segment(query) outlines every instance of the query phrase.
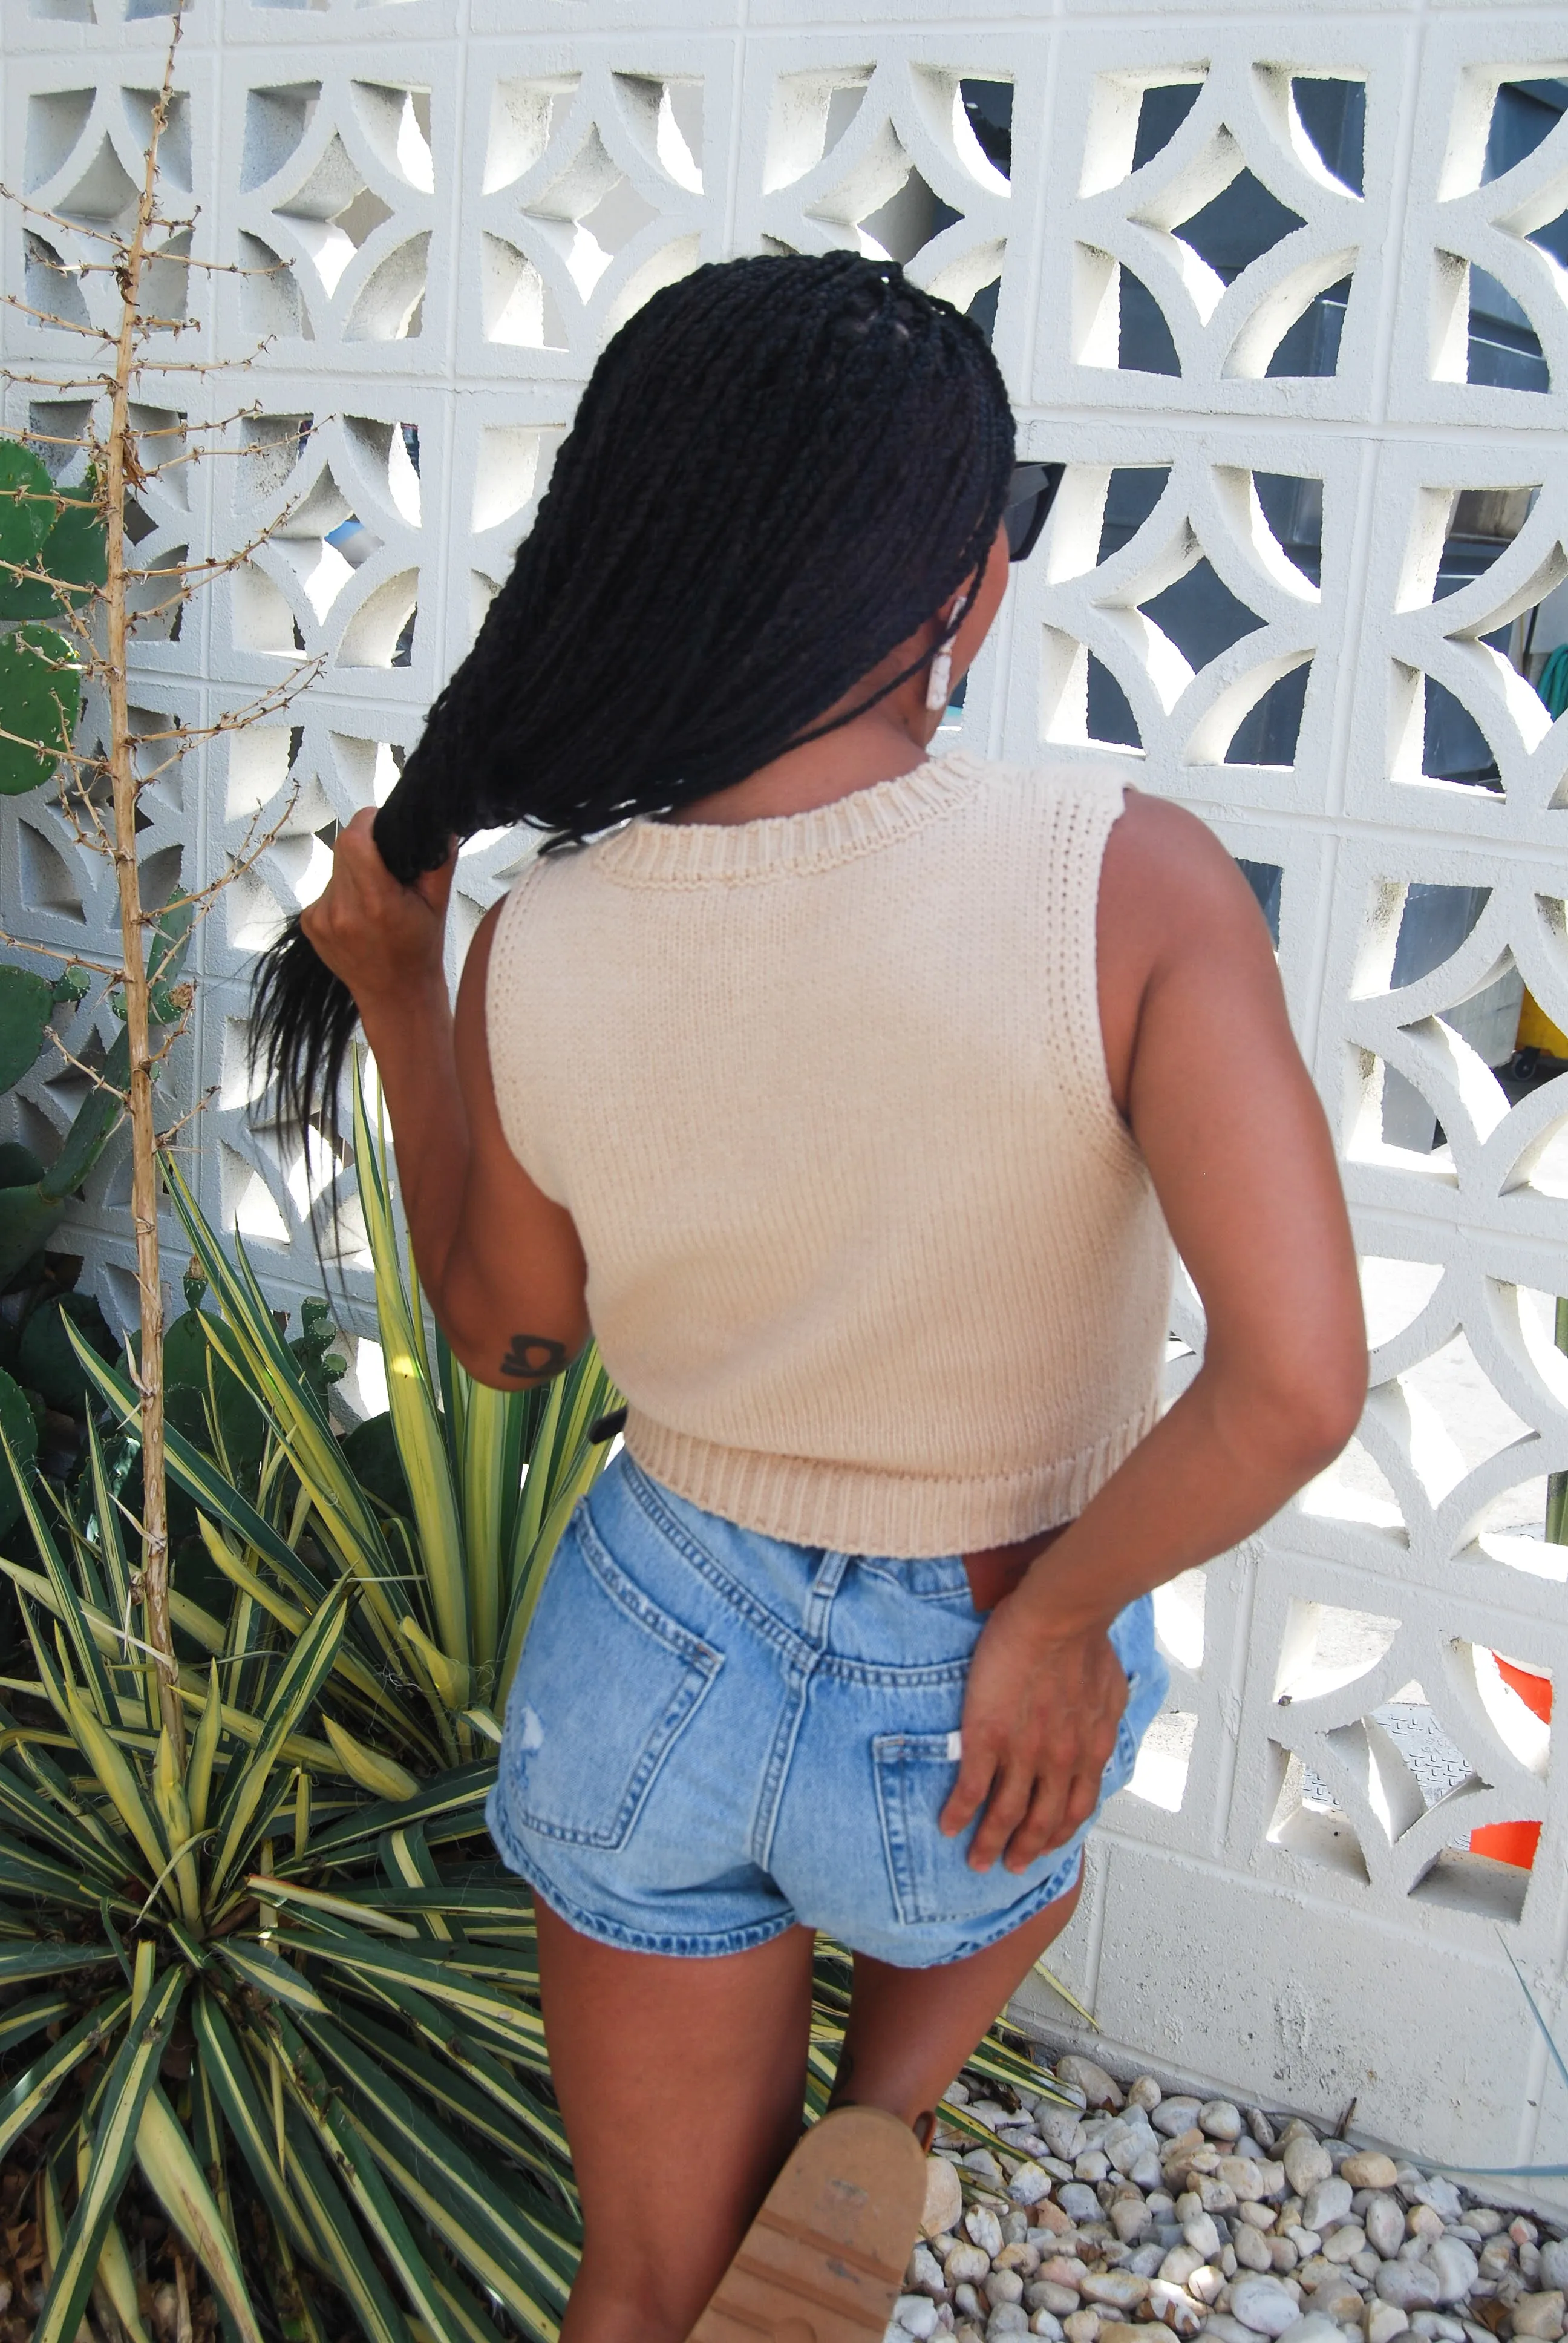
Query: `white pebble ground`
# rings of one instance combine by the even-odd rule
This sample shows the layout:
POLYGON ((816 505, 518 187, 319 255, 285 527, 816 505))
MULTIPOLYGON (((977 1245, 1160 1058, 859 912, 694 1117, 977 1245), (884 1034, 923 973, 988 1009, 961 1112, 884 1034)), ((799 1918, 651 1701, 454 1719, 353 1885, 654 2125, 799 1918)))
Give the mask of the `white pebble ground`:
POLYGON ((1304 2121, 1165 2091, 1148 2075, 1123 2089, 1096 2061, 1068 2054, 1055 2066, 1055 2084, 1074 2104, 963 2079, 949 2096, 987 2138, 940 2125, 930 2162, 925 2221, 885 2343, 995 2343, 1031 2334, 1056 2343, 1559 2343, 1565 2331, 1568 2244, 1553 2227, 1491 2205, 1445 2177, 1322 2133, 1304 2121))

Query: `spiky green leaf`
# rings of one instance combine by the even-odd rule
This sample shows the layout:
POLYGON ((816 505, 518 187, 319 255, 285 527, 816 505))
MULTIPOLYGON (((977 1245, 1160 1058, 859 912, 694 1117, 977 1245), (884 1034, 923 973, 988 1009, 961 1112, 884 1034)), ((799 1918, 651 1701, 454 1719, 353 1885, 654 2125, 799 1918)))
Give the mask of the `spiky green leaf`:
POLYGON ((369 2053, 386 2072, 427 2105, 446 2112, 551 2185, 571 2193, 567 2175, 570 2155, 558 2117, 514 2081, 497 2059, 487 2060, 490 2075, 505 2086, 501 2093, 478 2089, 467 2077, 476 2061, 449 2024, 431 2029, 432 2038, 439 2034, 444 2057, 438 2058, 404 2033, 385 2026, 347 2000, 336 2015, 340 2030, 369 2053), (529 2137, 507 2111, 525 2107, 550 2153, 529 2137))
POLYGON ((241 2343, 262 2343, 234 2239, 223 2221, 184 2131, 155 2082, 146 2097, 136 2137, 136 2154, 147 2180, 192 2250, 202 2264, 234 2323, 241 2343))
POLYGON ((287 2175, 276 2162, 274 2130, 240 2046, 220 2001, 212 1992, 204 1989, 193 2003, 192 2022, 205 2078, 211 2087, 230 2132, 276 2224, 297 2249, 314 2261, 319 2252, 316 2235, 290 2192, 287 2175))
MULTIPOLYGON (((471 1643, 469 1588, 462 1527, 445 1435, 423 1360, 417 1292, 410 1297, 398 1272, 397 1242, 381 1161, 371 1137, 360 1081, 354 1084, 356 1162, 375 1267, 378 1329, 386 1364, 387 1396, 414 1513, 437 1644, 456 1664, 491 1662, 494 1654, 471 1643)), ((488 1615, 494 1606, 487 1597, 481 1606, 488 1615)))
POLYGON ((344 1624, 348 1591, 342 1587, 323 1604, 299 1639, 280 1674, 266 1706, 261 1739, 242 1763, 231 1767, 229 1784, 216 1820, 218 1841, 211 1870, 212 1892, 216 1895, 248 1848, 271 1770, 286 1741, 317 1696, 332 1668, 344 1624))
MULTIPOLYGON (((483 1808, 498 1772, 494 1762, 448 1769, 409 1799, 399 1802, 380 1800, 361 1808, 316 1835, 310 1848, 310 1864, 331 1863, 387 1830, 417 1823, 429 1834, 462 1836, 483 1828, 483 1808)), ((286 1860, 278 1867, 285 1876, 295 1866, 286 1860)))
POLYGON ((286 2125, 286 2156, 289 2190, 309 2223, 313 2239, 312 2256, 345 2293, 367 2343, 407 2343, 408 2330, 344 2193, 337 2183, 318 2142, 297 2108, 289 2107, 286 2125))
POLYGON ((106 2230, 133 2157, 142 2112, 185 1986, 184 1971, 172 1968, 156 1982, 132 2023, 99 2097, 91 2170, 65 2230, 50 2288, 35 2328, 35 2343, 73 2343, 90 2294, 106 2230))
POLYGON ((6 2055, 16 2046, 48 2025, 60 2022, 71 2015, 74 2005, 69 1997, 57 1993, 46 1993, 30 2001, 11 2005, 0 2013, 0 2055, 6 2055))
POLYGON ((482 1980, 468 1977, 448 1961, 427 1959, 399 1946, 389 1946, 346 1926, 330 1934, 313 1918, 291 1932, 291 1943, 309 1958, 326 1962, 377 1983, 412 1986, 437 2004, 458 2012, 470 2023, 503 2038, 514 2054, 523 2050, 538 2059, 544 2052, 544 2028, 538 2014, 482 1980))
POLYGON ((116 1956, 110 1947, 38 1940, 24 1946, 0 1948, 0 1986, 46 1976, 75 1974, 83 1968, 112 1962, 116 1956))
MULTIPOLYGON (((461 2253, 454 2226, 478 2243, 488 2258, 529 2272, 535 2280, 552 2289, 560 2308, 577 2256, 526 2211, 517 2194, 506 2197, 477 2161, 437 2119, 427 2098, 412 2097, 383 2062, 367 2055, 327 2018, 306 2017, 301 2028, 347 2083, 350 2105, 379 2156, 384 2147, 424 2187, 441 2200, 451 2218, 444 2232, 461 2253)), ((469 2262, 475 2275, 491 2284, 489 2270, 469 2262)))
POLYGON ((221 1958, 234 1970, 243 1983, 300 2011, 326 2013, 327 2006, 301 1973, 272 1952, 248 1939, 234 1936, 220 1939, 217 1948, 221 1958))
POLYGON ((414 2314, 430 2328, 438 2343, 464 2343, 460 2334, 450 2325, 446 2307, 435 2288, 433 2274, 357 2130, 339 2101, 327 2093, 310 2090, 300 2079, 309 2066, 294 2049, 298 2038, 286 2018, 273 2012, 286 2051, 284 2071, 295 2109, 316 2131, 324 2151, 331 2157, 338 2177, 356 2211, 390 2266, 414 2314))

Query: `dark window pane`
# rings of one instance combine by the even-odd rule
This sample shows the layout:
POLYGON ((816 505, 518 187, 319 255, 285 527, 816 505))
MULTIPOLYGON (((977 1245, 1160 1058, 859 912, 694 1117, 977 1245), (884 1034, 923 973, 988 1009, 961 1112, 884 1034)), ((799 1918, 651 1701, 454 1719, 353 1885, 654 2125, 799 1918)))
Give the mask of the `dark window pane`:
POLYGON ((1000 289, 1000 278, 979 288, 968 306, 967 315, 980 326, 989 342, 993 341, 1000 289))
POLYGON ((1014 88, 1011 83, 964 79, 960 85, 967 118, 983 152, 997 169, 1010 178, 1014 88))
POLYGON ((1563 266, 1568 268, 1568 210, 1556 218, 1532 232, 1528 240, 1549 254, 1563 266))
POLYGON ((1568 85, 1557 80, 1505 83, 1499 88, 1494 103, 1482 177, 1483 185, 1500 176, 1531 154, 1555 127, 1568 102, 1568 85))
POLYGON ((1186 118, 1201 93, 1201 84, 1181 84, 1151 87, 1142 92, 1132 166, 1136 171, 1166 146, 1186 118))
POLYGON ((1550 373, 1540 341, 1525 312, 1504 287, 1488 273, 1473 266, 1470 274, 1470 311, 1467 379, 1470 383, 1544 393, 1550 388, 1550 373))
POLYGON ((1101 564, 1128 543, 1153 510, 1169 479, 1168 467, 1131 467, 1116 468, 1111 472, 1103 509, 1102 527, 1096 561, 1101 564))
POLYGON ((1141 280, 1123 266, 1119 270, 1120 319, 1118 368, 1167 376, 1180 376, 1181 365, 1163 311, 1141 280))
POLYGON ((1249 170, 1244 170, 1206 205, 1178 226, 1175 234, 1202 258, 1229 285, 1245 267, 1304 224, 1302 217, 1276 198, 1249 170))
POLYGON ((1279 946, 1282 873, 1281 866, 1238 858, 1238 867, 1251 889, 1266 920, 1276 950, 1279 946))
POLYGON ((1297 77, 1292 86, 1298 116, 1326 169, 1359 196, 1363 193, 1363 159, 1366 86, 1362 82, 1297 77))
POLYGON ((1424 679, 1424 721, 1422 770, 1429 778, 1446 779, 1497 790, 1502 787, 1494 756, 1484 734, 1461 702, 1429 675, 1424 679))
POLYGON ((1289 767, 1294 764, 1311 665, 1310 659, 1273 683, 1243 719, 1227 749, 1223 761, 1228 765, 1289 767))
POLYGON ((1345 314, 1352 282, 1347 276, 1314 299, 1284 335, 1272 354, 1266 369, 1267 377, 1329 377, 1336 375, 1345 314))
POLYGON ((1321 478, 1253 472, 1254 485, 1264 517, 1274 538, 1293 563, 1314 584, 1321 584, 1322 483, 1321 478))
POLYGON ((1415 982, 1452 956, 1473 931, 1491 895, 1484 888, 1462 888, 1413 882, 1408 888, 1391 974, 1391 985, 1396 989, 1415 982))
POLYGON ((1186 574, 1140 608, 1177 647, 1195 671, 1244 636, 1258 629, 1264 622, 1231 593, 1204 558, 1186 574))
POLYGON ((1463 490, 1456 498, 1449 523, 1433 591, 1433 600, 1446 598, 1485 572, 1518 534, 1529 514, 1535 492, 1529 487, 1463 490))
POLYGON ((1141 748, 1142 742, 1131 705, 1113 674, 1091 652, 1088 658, 1087 729, 1090 739, 1106 744, 1141 748))

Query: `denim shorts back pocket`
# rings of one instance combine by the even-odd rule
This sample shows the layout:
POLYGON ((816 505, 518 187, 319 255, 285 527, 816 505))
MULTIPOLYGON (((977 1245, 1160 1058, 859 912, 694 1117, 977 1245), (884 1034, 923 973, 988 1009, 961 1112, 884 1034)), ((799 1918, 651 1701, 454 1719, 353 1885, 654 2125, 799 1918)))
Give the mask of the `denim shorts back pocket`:
POLYGON ((609 1554, 580 1506, 558 1548, 528 1634, 509 1702, 501 1765, 506 1809, 512 1821, 552 1839, 608 1851, 624 1846, 670 1751, 699 1706, 723 1664, 720 1653, 650 1599, 609 1554))
MULTIPOLYGON (((1036 1872, 1042 1874, 1060 1857, 1060 1849, 1047 1849, 1027 1872, 1016 1875, 976 1871, 967 1858, 981 1815, 954 1837, 942 1835, 939 1818, 959 1775, 954 1735, 939 1734, 881 1734, 872 1740, 873 1761, 882 1834, 900 1921, 909 1926, 970 1920, 998 1906, 998 1876, 1016 1882, 1016 1893, 1022 1894, 1036 1872)), ((1118 1722, 1115 1745, 1103 1771, 1097 1808, 1128 1783, 1133 1773, 1141 1735, 1128 1720, 1138 1698, 1139 1676, 1131 1676, 1129 1704, 1118 1722)))
POLYGON ((905 1926, 970 1920, 994 1910, 999 1899, 996 1875, 970 1868, 967 1859, 976 1824, 954 1838, 942 1835, 939 1818, 957 1779, 959 1765, 952 1745, 957 1736, 945 1733, 889 1733, 874 1736, 872 1753, 881 1830, 899 1920, 905 1926))

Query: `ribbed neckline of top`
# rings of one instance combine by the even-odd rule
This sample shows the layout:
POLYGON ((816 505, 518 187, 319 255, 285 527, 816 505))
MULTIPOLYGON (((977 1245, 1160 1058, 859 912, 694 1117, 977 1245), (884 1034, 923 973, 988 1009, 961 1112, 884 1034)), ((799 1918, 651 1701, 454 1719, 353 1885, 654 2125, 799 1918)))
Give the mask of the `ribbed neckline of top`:
POLYGON ((896 842, 956 809, 975 791, 987 769, 983 760, 956 750, 896 777, 854 790, 831 803, 794 814, 762 818, 741 824, 676 823, 638 818, 589 850, 602 872, 619 883, 689 887, 709 881, 734 882, 824 870, 896 842))

